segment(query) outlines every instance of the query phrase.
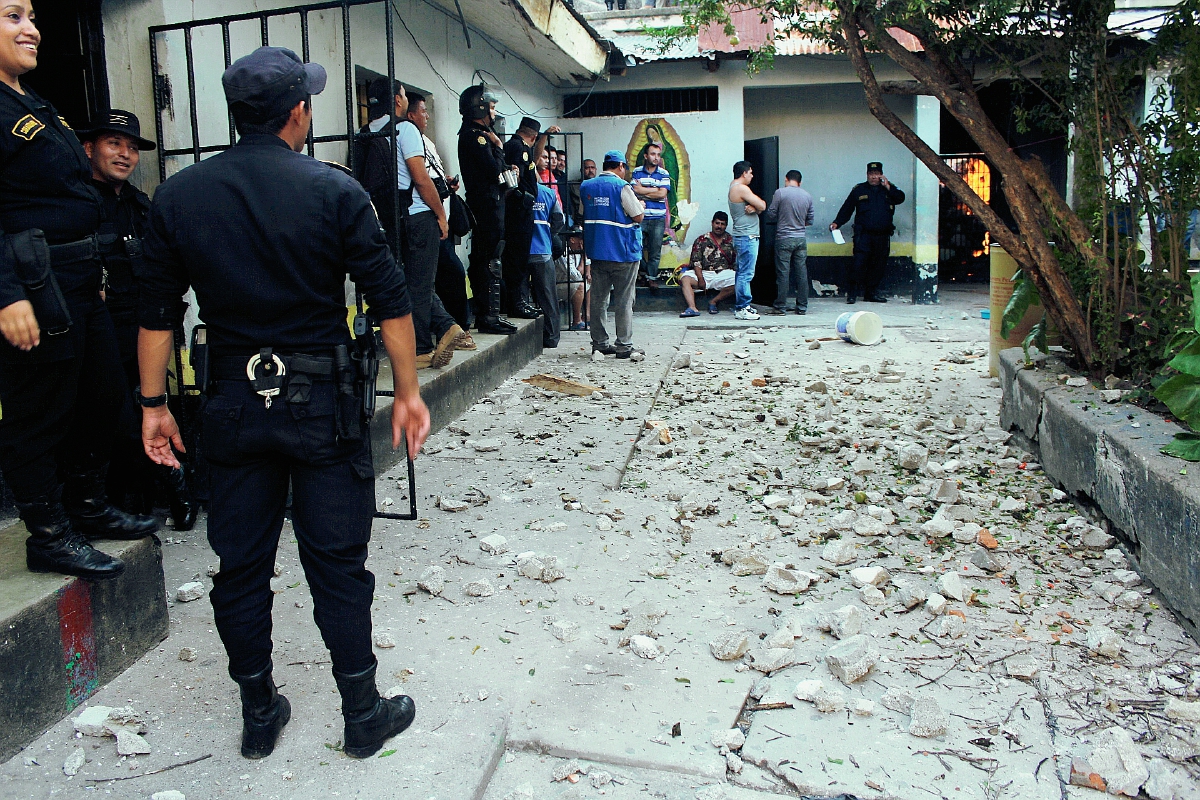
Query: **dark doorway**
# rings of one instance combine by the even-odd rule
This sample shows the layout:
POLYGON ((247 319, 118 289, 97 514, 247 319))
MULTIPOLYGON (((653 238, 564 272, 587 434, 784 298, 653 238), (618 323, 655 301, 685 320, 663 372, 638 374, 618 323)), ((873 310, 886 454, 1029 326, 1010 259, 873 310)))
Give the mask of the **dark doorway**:
POLYGON ((35 9, 37 26, 42 35, 38 56, 38 67, 20 79, 49 102, 76 129, 90 122, 98 111, 107 110, 110 101, 105 61, 103 32, 101 20, 101 0, 36 0, 35 9))
MULTIPOLYGON (((753 176, 750 186, 751 190, 769 205, 779 185, 779 138, 774 136, 744 141, 744 159, 752 164, 753 176)), ((751 283, 751 290, 755 304, 768 305, 775 301, 776 287, 774 269, 774 241, 775 225, 760 221, 760 244, 754 279, 751 283)))

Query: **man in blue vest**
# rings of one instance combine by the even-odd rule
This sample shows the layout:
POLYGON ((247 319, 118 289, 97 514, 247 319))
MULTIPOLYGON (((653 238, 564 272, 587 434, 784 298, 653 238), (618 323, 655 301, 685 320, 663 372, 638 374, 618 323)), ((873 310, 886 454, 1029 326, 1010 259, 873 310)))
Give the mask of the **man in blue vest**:
MULTIPOLYGON (((555 257, 562 254, 562 244, 558 236, 564 225, 564 215, 556 190, 542 181, 537 187, 537 194, 532 207, 533 226, 528 264, 533 298, 541 310, 543 321, 543 348, 558 348, 561 327, 557 304, 555 257)), ((538 157, 537 162, 539 176, 545 174, 553 180, 553 174, 546 172, 549 165, 549 154, 544 150, 538 157)))
POLYGON ((601 174, 582 183, 580 190, 583 205, 585 249, 591 260, 592 289, 589 304, 591 327, 592 351, 628 359, 637 351, 632 345, 632 314, 638 265, 642 257, 641 224, 645 209, 626 180, 628 168, 623 152, 611 150, 604 155, 601 174), (611 294, 615 311, 616 341, 610 345, 606 324, 606 314, 611 294))

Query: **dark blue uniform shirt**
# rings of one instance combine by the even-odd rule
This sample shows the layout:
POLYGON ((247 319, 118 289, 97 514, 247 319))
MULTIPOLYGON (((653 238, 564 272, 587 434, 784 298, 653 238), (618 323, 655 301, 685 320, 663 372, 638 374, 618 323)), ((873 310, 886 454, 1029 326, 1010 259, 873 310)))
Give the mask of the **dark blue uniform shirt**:
POLYGON ((867 233, 892 235, 893 231, 893 216, 895 206, 904 202, 906 196, 904 192, 894 186, 887 190, 881 185, 873 186, 864 181, 854 187, 841 207, 834 221, 839 228, 847 223, 853 213, 855 218, 854 227, 855 231, 861 230, 867 233))
POLYGON ((184 294, 189 286, 195 288, 201 318, 208 325, 208 342, 215 354, 238 355, 270 346, 281 352, 325 353, 335 345, 349 343, 344 282, 348 272, 365 296, 376 320, 409 315, 411 306, 403 274, 396 266, 365 189, 349 175, 292 149, 276 135, 250 135, 225 152, 182 170, 156 190, 144 243, 144 271, 137 276, 140 290, 138 318, 140 326, 152 330, 172 330, 182 319, 184 294))

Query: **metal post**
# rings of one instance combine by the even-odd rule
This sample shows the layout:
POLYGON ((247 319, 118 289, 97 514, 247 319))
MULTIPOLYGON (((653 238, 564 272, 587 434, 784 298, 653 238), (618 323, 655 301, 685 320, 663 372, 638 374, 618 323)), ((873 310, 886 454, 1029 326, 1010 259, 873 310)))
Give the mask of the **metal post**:
MULTIPOLYGON (((229 23, 226 21, 221 24, 222 29, 223 45, 223 55, 225 70, 232 64, 229 23)), ((229 138, 229 143, 232 148, 236 141, 236 127, 231 110, 228 114, 229 138)))
POLYGON ((184 32, 185 48, 185 56, 188 90, 189 114, 191 130, 193 161, 199 163, 201 153, 200 148, 198 125, 198 113, 196 107, 196 87, 194 69, 194 62, 192 46, 192 35, 191 28, 185 28, 184 32))

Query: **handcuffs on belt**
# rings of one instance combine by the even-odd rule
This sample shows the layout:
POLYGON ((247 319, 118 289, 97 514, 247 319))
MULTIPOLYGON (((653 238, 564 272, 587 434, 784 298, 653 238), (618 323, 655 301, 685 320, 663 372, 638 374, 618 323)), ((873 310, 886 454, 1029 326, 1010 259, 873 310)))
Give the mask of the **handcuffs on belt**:
POLYGON ((265 398, 265 408, 270 409, 272 405, 272 398, 280 394, 287 371, 285 363, 278 355, 273 353, 271 348, 264 348, 248 360, 246 370, 247 377, 254 391, 265 398))

